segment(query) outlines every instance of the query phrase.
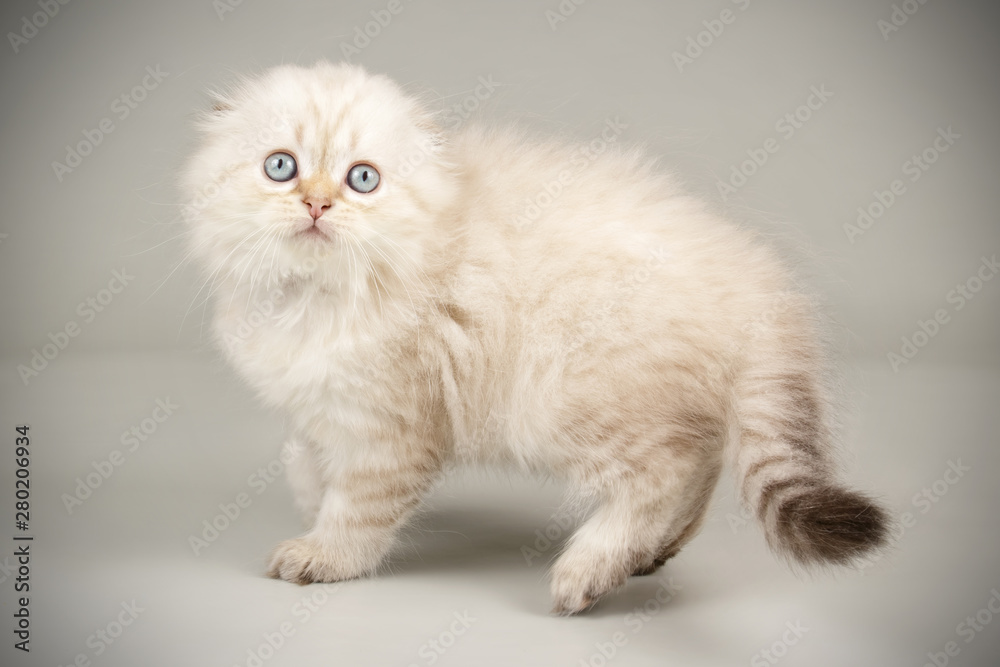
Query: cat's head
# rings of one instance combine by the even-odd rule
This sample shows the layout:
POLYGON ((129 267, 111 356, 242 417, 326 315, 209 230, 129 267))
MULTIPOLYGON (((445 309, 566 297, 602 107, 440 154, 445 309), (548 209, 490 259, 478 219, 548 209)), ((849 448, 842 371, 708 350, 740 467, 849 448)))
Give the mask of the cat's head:
POLYGON ((433 218, 448 202, 451 178, 440 158, 440 136, 430 113, 389 79, 346 64, 320 63, 313 67, 280 66, 217 96, 216 103, 200 124, 204 141, 191 158, 183 178, 189 201, 183 212, 192 229, 193 250, 216 276, 268 284, 290 278, 344 284, 361 281, 369 274, 399 275, 420 261, 433 218))

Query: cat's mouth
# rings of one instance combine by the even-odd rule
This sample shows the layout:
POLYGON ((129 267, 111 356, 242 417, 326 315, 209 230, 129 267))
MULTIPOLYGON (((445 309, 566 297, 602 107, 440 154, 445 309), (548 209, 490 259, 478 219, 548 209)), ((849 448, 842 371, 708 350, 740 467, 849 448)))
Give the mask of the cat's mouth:
POLYGON ((295 235, 303 238, 324 241, 328 241, 333 239, 333 234, 331 229, 321 221, 317 221, 310 224, 296 233, 295 235))

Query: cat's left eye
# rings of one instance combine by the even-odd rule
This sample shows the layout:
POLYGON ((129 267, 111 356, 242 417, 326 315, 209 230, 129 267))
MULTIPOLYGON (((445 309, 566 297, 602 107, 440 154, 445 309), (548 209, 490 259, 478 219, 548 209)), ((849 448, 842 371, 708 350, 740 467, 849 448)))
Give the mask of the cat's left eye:
POLYGON ((285 182, 295 177, 297 173, 297 167, 295 159, 292 155, 284 152, 275 152, 268 156, 264 161, 263 168, 266 175, 272 180, 279 182, 285 182))
POLYGON ((379 173, 371 165, 365 164, 358 164, 351 168, 347 175, 347 184, 354 190, 360 193, 370 193, 377 187, 380 181, 379 173))

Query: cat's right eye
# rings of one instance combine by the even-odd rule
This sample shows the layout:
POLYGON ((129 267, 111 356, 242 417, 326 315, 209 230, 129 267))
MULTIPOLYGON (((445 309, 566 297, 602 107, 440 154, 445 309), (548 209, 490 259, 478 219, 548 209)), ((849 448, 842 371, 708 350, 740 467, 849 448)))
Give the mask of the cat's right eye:
POLYGON ((272 180, 278 182, 285 182, 295 177, 297 173, 297 165, 294 157, 286 152, 275 152, 268 156, 263 163, 263 168, 266 175, 272 180))

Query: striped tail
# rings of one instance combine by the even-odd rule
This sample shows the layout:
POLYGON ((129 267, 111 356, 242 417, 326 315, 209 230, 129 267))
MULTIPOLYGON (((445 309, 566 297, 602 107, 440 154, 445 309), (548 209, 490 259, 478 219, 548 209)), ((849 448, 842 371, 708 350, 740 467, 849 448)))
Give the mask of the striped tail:
POLYGON ((742 500, 763 524, 769 546, 775 552, 805 565, 826 564, 851 564, 886 545, 889 529, 888 515, 871 498, 837 485, 831 458, 831 434, 827 415, 829 407, 825 392, 809 370, 790 367, 786 364, 770 364, 771 371, 752 371, 740 380, 738 388, 738 409, 740 420, 740 441, 735 453, 738 489, 742 500))

